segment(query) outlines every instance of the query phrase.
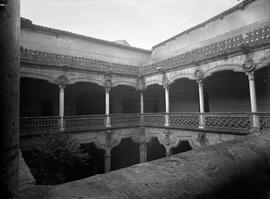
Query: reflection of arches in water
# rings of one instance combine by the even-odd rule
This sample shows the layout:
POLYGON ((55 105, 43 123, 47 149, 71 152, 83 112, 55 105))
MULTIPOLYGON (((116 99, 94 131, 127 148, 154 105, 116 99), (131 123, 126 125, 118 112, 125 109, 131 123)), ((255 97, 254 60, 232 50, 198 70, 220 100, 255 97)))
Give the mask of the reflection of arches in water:
POLYGON ((139 163, 140 159, 139 144, 135 143, 130 139, 132 138, 125 138, 123 139, 122 139, 119 145, 115 147, 111 150, 111 170, 114 170, 127 167, 135 164, 139 163))
POLYGON ((83 150, 84 151, 89 153, 90 159, 89 161, 88 159, 88 164, 84 167, 80 173, 82 173, 85 175, 80 177, 83 178, 97 174, 101 174, 104 173, 104 157, 105 151, 102 149, 98 149, 93 142, 88 144, 82 144, 81 147, 83 150))
POLYGON ((179 141, 178 145, 175 147, 171 148, 171 152, 172 156, 174 154, 176 154, 184 152, 191 150, 192 150, 192 149, 188 141, 179 141))
POLYGON ((149 161, 158 159, 162 158, 166 156, 166 151, 165 147, 161 144, 159 142, 157 138, 156 137, 152 137, 148 143, 147 144, 147 161, 149 161))

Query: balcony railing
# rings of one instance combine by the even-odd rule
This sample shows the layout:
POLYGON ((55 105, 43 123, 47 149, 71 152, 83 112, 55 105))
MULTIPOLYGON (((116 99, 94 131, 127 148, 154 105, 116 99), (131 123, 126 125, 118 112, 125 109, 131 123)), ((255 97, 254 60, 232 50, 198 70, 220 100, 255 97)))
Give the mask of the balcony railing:
MULTIPOLYGON (((139 126, 163 128, 192 129, 196 130, 200 129, 211 130, 218 132, 222 132, 224 131, 238 133, 244 133, 248 134, 253 128, 265 129, 270 127, 270 113, 263 112, 265 113, 206 113, 202 114, 198 113, 171 113, 167 114, 163 113, 128 114, 112 114, 108 116, 104 115, 94 115, 72 116, 64 116, 64 129, 69 132, 84 131, 101 130, 111 128, 134 127, 139 126), (166 116, 168 119, 168 123, 166 123, 166 116), (108 117, 110 121, 107 121, 108 117)), ((42 133, 46 133, 52 131, 56 131, 60 129, 60 117, 51 116, 53 117, 26 117, 20 119, 20 131, 21 135, 29 135, 42 133)))

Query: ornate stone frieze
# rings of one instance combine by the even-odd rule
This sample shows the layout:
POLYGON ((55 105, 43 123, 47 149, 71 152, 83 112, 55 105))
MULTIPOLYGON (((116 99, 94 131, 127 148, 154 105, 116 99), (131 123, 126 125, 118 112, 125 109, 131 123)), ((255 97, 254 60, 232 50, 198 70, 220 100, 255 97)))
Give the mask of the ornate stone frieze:
POLYGON ((142 69, 143 75, 154 73, 156 72, 156 68, 166 69, 171 68, 177 67, 179 68, 196 63, 206 60, 221 57, 223 58, 229 55, 243 50, 243 46, 248 46, 251 48, 262 45, 269 44, 270 42, 270 26, 265 26, 252 31, 248 32, 244 35, 238 35, 225 40, 221 41, 199 48, 197 48, 191 51, 178 55, 169 58, 155 63, 143 66, 142 69))
POLYGON ((81 69, 102 72, 106 72, 110 70, 113 73, 132 75, 138 75, 140 70, 138 66, 127 65, 123 64, 108 62, 100 60, 93 59, 82 57, 78 57, 52 53, 45 52, 23 48, 21 46, 21 61, 22 63, 26 63, 42 65, 56 66, 64 68, 65 67, 71 67, 77 69, 81 69))

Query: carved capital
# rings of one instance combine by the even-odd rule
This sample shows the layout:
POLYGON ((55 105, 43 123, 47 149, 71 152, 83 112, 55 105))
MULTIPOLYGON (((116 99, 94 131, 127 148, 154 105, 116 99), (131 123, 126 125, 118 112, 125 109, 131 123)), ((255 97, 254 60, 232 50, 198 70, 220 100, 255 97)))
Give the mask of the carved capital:
POLYGON ((62 76, 64 75, 60 76, 54 81, 59 85, 59 86, 64 87, 67 85, 68 85, 69 81, 66 76, 62 76))
POLYGON ((203 79, 204 75, 203 71, 199 69, 198 69, 194 72, 194 76, 197 81, 201 81, 203 79))
POLYGON ((138 77, 137 79, 137 83, 136 88, 138 91, 143 91, 145 88, 145 83, 143 78, 142 77, 138 77))
POLYGON ((246 72, 250 72, 254 71, 256 66, 252 58, 248 56, 247 56, 245 61, 243 65, 242 64, 242 69, 246 72))
POLYGON ((167 79, 166 75, 163 76, 162 84, 165 89, 169 89, 169 86, 170 88, 168 77, 167 79))

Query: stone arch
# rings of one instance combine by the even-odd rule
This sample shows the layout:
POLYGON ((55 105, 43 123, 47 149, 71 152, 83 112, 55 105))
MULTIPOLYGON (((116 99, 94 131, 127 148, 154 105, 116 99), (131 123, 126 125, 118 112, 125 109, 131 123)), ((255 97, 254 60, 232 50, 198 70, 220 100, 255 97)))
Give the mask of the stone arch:
POLYGON ((267 58, 259 62, 256 66, 256 70, 261 69, 265 67, 270 66, 270 58, 267 58))
POLYGON ((55 82, 55 78, 49 75, 38 73, 31 72, 25 71, 21 71, 20 74, 20 78, 28 78, 35 79, 44 80, 48 82, 54 84, 58 84, 55 82))
POLYGON ((118 80, 116 81, 112 80, 112 87, 116 87, 121 85, 128 86, 136 88, 137 85, 136 82, 134 82, 126 80, 118 80))
POLYGON ((91 78, 87 77, 89 78, 85 77, 80 77, 82 78, 70 78, 69 80, 69 84, 75 84, 80 82, 91 83, 96 84, 100 86, 104 87, 104 81, 103 81, 99 79, 91 78))
POLYGON ((178 73, 180 74, 171 75, 169 78, 169 84, 172 84, 176 81, 181 79, 185 79, 194 80, 194 74, 186 73, 178 73))
POLYGON ((210 76, 214 73, 222 71, 226 71, 231 70, 235 72, 244 72, 242 68, 242 64, 225 64, 223 65, 218 65, 205 71, 204 72, 204 78, 206 78, 210 76))
POLYGON ((162 79, 152 79, 154 80, 146 81, 145 84, 145 89, 150 86, 152 85, 156 85, 154 84, 162 86, 163 84, 162 83, 162 79))

